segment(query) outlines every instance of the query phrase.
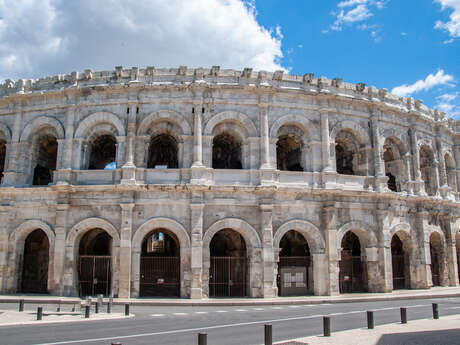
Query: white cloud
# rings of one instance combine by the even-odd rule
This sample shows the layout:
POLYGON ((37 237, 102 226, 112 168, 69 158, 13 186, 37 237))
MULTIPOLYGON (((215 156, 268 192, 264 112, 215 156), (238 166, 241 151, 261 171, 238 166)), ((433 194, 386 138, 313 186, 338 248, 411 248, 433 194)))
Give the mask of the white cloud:
POLYGON ((441 111, 446 113, 449 117, 453 117, 458 119, 460 116, 460 94, 457 90, 457 92, 444 94, 440 96, 436 97, 437 102, 438 103, 434 106, 441 111))
POLYGON ((446 30, 452 38, 460 38, 460 0, 434 0, 441 5, 443 10, 449 8, 453 10, 449 17, 450 20, 446 22, 436 21, 435 28, 439 29, 446 30))
POLYGON ((344 26, 350 26, 356 23, 365 21, 374 15, 374 10, 380 10, 384 8, 387 1, 369 0, 346 0, 338 3, 337 6, 338 11, 331 12, 335 19, 334 23, 330 25, 328 29, 321 31, 326 34, 330 30, 337 31, 341 31, 344 26))
POLYGON ((112 69, 118 64, 127 67, 153 65, 159 67, 186 65, 193 67, 219 65, 223 68, 237 68, 251 67, 262 70, 273 70, 284 69, 279 62, 282 57, 281 44, 282 36, 280 27, 276 28, 274 33, 257 23, 254 2, 239 0, 196 0, 192 1, 172 0, 167 1, 153 0, 106 0, 102 7, 100 1, 88 0, 71 1, 61 0, 0 0, 0 74, 6 78, 29 78, 90 68, 95 70, 112 69))
POLYGON ((436 74, 430 74, 423 80, 419 80, 414 83, 410 85, 406 84, 393 88, 391 92, 392 93, 400 97, 411 95, 418 92, 430 90, 434 87, 442 85, 451 85, 454 81, 454 76, 444 73, 445 70, 439 69, 436 74))

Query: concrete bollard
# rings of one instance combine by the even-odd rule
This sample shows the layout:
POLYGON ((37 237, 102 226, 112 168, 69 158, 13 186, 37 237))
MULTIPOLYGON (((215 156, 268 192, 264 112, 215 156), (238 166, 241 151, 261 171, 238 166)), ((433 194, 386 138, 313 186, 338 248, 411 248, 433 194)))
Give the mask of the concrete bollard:
POLYGON ((323 319, 323 334, 325 337, 329 337, 331 335, 330 326, 330 317, 324 316, 323 319))
POLYGON ((20 299, 19 302, 19 312, 23 312, 24 311, 24 307, 25 303, 24 299, 20 299))
POLYGON ((37 306, 37 320, 42 320, 43 312, 43 307, 39 306, 38 308, 37 306))
POLYGON ((272 325, 270 324, 265 324, 264 327, 264 345, 271 345, 273 344, 272 339, 272 325))
POLYGON ((130 306, 129 304, 125 304, 125 316, 129 316, 130 312, 130 306))
POLYGON ((407 308, 403 307, 400 308, 401 323, 403 324, 407 324, 407 308))
POLYGON ((90 305, 85 305, 85 318, 90 318, 90 305))
POLYGON ((367 325, 368 329, 374 329, 374 312, 372 311, 367 311, 367 325))
POLYGON ((432 303, 433 319, 439 319, 439 311, 438 304, 436 303, 432 303))
POLYGON ((198 345, 207 345, 207 333, 199 333, 198 336, 198 345))

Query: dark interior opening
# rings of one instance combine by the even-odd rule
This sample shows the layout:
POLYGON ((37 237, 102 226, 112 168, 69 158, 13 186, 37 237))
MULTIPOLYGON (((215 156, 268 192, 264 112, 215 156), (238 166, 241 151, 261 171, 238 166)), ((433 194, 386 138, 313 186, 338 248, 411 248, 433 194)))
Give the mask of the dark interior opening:
POLYGON ((212 167, 215 169, 242 169, 241 156, 241 143, 236 140, 232 135, 225 133, 215 136, 213 140, 212 153, 212 167))
POLYGON ((168 134, 160 134, 152 138, 149 149, 148 168, 165 168, 174 169, 178 168, 178 146, 177 142, 174 137, 168 134))
POLYGON ((54 136, 46 135, 38 138, 38 154, 36 164, 34 168, 33 185, 47 185, 52 182, 53 178, 53 172, 56 168, 57 153, 58 145, 56 138, 54 136))
POLYGON ((279 137, 277 144, 277 169, 281 170, 292 171, 303 171, 301 163, 301 159, 302 145, 301 141, 293 135, 284 135, 279 137))
POLYGON ((101 170, 107 167, 108 164, 116 162, 116 139, 111 135, 100 135, 92 142, 91 147, 91 152, 88 169, 91 170, 101 170))
POLYGON ((49 243, 47 235, 40 229, 36 229, 27 236, 24 244, 24 248, 22 274, 22 281, 21 292, 28 293, 47 293, 49 257, 49 243))

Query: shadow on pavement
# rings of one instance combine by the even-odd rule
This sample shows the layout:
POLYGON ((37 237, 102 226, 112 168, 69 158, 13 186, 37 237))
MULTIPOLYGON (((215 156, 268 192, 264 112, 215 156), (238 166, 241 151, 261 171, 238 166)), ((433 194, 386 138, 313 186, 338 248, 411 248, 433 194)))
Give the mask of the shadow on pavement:
POLYGON ((416 332, 406 333, 386 334, 381 337, 376 345, 458 345, 460 342, 460 327, 459 329, 447 330, 434 331, 416 332))

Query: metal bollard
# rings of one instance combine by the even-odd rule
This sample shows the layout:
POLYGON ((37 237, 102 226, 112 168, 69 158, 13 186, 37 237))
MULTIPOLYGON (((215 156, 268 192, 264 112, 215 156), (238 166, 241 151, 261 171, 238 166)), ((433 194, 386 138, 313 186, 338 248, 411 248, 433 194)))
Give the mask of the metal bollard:
POLYGON ((374 329, 374 312, 372 311, 367 311, 367 325, 368 329, 374 329))
POLYGON ((130 312, 130 306, 129 304, 125 304, 125 316, 129 316, 130 312))
POLYGON ((432 303, 433 319, 439 319, 439 313, 438 304, 436 303, 432 303))
POLYGON ((273 344, 272 339, 272 324, 265 324, 264 327, 264 345, 271 345, 273 344))
POLYGON ((401 323, 403 324, 407 324, 407 308, 403 307, 400 308, 401 323))
POLYGON ((60 302, 59 300, 58 305, 56 309, 57 312, 60 312, 61 310, 61 300, 60 302))
POLYGON ((324 316, 323 319, 323 334, 326 338, 327 337, 331 335, 330 326, 330 317, 324 316))
POLYGON ((74 304, 71 311, 74 312, 75 312, 76 308, 75 304, 74 304))
POLYGON ((207 333, 199 333, 198 336, 198 345, 207 345, 207 333))
POLYGON ((85 318, 90 318, 90 305, 85 305, 85 318))
POLYGON ((112 309, 112 299, 110 299, 107 305, 107 313, 110 314, 112 309))
POLYGON ((23 312, 24 310, 24 306, 25 302, 24 299, 20 299, 19 302, 19 312, 23 312))
POLYGON ((37 306, 37 320, 42 320, 43 312, 43 307, 39 306, 38 308, 37 306))
POLYGON ((123 345, 119 342, 112 342, 111 345, 123 345))
POLYGON ((98 314, 99 312, 99 302, 96 302, 95 305, 95 313, 98 314))

